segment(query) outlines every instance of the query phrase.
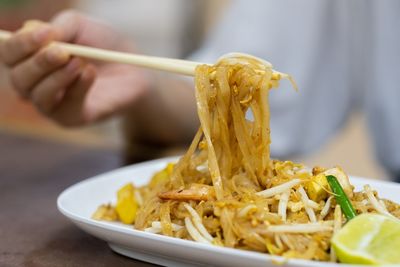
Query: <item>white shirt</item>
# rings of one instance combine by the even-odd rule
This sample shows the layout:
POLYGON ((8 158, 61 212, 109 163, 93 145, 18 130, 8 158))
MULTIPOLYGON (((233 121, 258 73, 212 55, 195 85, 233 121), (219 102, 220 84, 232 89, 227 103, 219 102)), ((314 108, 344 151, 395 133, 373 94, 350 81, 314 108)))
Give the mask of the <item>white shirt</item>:
POLYGON ((298 94, 293 91, 288 82, 281 82, 281 88, 270 92, 272 142, 271 150, 274 157, 285 157, 309 152, 327 141, 345 122, 350 112, 357 108, 365 111, 376 154, 384 166, 391 172, 400 172, 400 0, 306 0, 235 0, 224 15, 220 23, 206 41, 203 47, 190 58, 205 62, 214 62, 222 55, 229 52, 239 52, 248 53, 265 59, 273 63, 275 69, 291 74, 295 79, 300 90, 298 94))

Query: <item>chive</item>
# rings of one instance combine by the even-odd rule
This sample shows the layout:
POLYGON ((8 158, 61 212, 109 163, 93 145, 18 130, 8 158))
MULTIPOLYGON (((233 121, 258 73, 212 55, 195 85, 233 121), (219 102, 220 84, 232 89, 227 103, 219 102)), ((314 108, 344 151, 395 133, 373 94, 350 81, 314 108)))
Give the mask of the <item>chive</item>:
POLYGON ((326 177, 331 189, 335 195, 337 203, 339 204, 347 220, 350 220, 356 216, 357 216, 356 212, 353 206, 336 177, 332 175, 331 175, 326 176, 326 177))

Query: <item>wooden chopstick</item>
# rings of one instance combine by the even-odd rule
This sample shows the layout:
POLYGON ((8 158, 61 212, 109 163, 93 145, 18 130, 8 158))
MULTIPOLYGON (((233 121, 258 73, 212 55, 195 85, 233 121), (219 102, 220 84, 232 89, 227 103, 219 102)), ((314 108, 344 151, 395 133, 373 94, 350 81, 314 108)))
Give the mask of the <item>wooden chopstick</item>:
MULTIPOLYGON (((91 47, 59 42, 53 42, 49 45, 56 45, 65 50, 72 55, 87 58, 104 61, 118 63, 128 64, 169 72, 190 76, 194 76, 196 66, 203 63, 196 62, 185 60, 176 59, 141 55, 128 53, 119 52, 91 47)), ((0 41, 7 40, 12 34, 11 32, 0 30, 0 41)))

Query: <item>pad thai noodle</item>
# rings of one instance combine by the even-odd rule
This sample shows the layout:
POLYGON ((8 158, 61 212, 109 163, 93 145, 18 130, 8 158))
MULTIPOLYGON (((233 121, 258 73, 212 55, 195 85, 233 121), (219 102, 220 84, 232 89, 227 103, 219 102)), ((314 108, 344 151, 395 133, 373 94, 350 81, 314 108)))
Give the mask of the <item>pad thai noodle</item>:
POLYGON ((298 258, 323 261, 336 261, 330 242, 332 236, 346 223, 346 218, 326 178, 329 174, 336 177, 357 214, 366 213, 381 213, 394 217, 400 217, 400 206, 390 201, 379 198, 376 192, 367 185, 361 192, 355 192, 345 172, 339 167, 327 168, 317 167, 311 168, 289 161, 278 161, 270 158, 270 116, 268 96, 271 89, 278 87, 280 79, 287 78, 296 86, 288 75, 274 71, 270 63, 248 56, 233 54, 222 58, 214 65, 201 65, 196 68, 195 85, 198 116, 201 124, 186 154, 176 163, 170 163, 162 170, 155 174, 148 185, 139 188, 130 183, 119 190, 117 203, 100 206, 93 216, 95 219, 117 221, 133 224, 135 228, 144 231, 214 245, 268 253, 289 258, 298 258))

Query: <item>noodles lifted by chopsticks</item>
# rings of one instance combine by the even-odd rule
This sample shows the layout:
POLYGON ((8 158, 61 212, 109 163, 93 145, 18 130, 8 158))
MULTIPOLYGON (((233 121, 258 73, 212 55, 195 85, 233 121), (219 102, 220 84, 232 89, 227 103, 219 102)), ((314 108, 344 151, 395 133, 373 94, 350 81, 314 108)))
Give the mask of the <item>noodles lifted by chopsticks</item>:
MULTIPOLYGON (((201 125, 188 151, 175 165, 171 164, 154 176, 149 185, 135 189, 135 193, 140 199, 139 209, 133 218, 129 223, 135 221, 135 228, 149 232, 193 240, 198 242, 259 251, 289 257, 322 260, 330 260, 330 242, 334 229, 341 227, 342 221, 335 209, 337 202, 329 195, 330 191, 324 186, 325 172, 338 177, 344 189, 351 193, 352 200, 358 213, 373 211, 379 201, 379 208, 385 206, 385 212, 400 216, 399 206, 389 201, 377 199, 374 203, 369 204, 367 195, 362 192, 353 194, 353 187, 349 184, 347 175, 338 167, 327 170, 318 167, 312 170, 302 165, 287 161, 283 162, 270 159, 270 139, 268 94, 270 89, 278 87, 280 78, 291 78, 287 75, 273 71, 271 64, 254 58, 235 54, 222 58, 215 66, 203 65, 197 67, 195 77, 197 108, 201 125)), ((109 214, 109 206, 103 207, 109 214)), ((123 196, 122 188, 117 195, 123 196)))
MULTIPOLYGON (((269 124, 268 91, 273 87, 277 87, 279 75, 273 74, 271 66, 267 66, 254 59, 236 58, 223 59, 215 66, 202 65, 197 68, 195 78, 198 113, 201 124, 200 133, 203 137, 200 143, 200 152, 191 148, 178 164, 177 169, 172 176, 172 183, 177 187, 185 185, 185 177, 193 175, 197 166, 208 164, 209 173, 217 200, 232 196, 235 190, 229 186, 232 176, 241 176, 259 190, 267 185, 267 177, 271 175, 272 168, 269 156, 270 135, 269 124), (245 119, 248 109, 252 112, 254 120, 250 121, 245 119), (190 164, 191 160, 197 164, 190 164)), ((196 138, 191 146, 198 146, 196 138)))

